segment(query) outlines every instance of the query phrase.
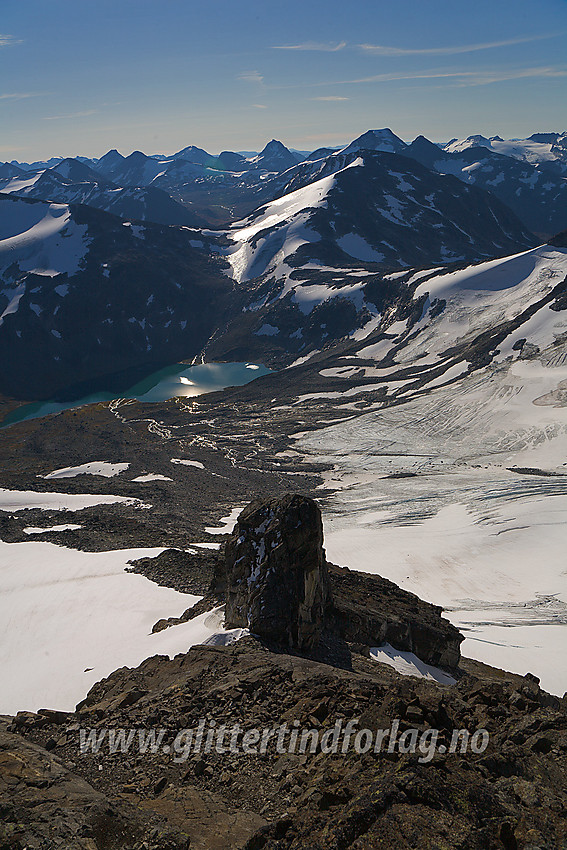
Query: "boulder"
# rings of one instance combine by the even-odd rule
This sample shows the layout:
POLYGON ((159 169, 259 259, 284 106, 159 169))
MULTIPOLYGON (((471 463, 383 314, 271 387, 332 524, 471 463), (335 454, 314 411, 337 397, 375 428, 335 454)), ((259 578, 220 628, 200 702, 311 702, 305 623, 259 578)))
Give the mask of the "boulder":
POLYGON ((241 513, 231 536, 225 545, 224 568, 217 582, 217 590, 226 592, 225 628, 245 627, 258 636, 290 649, 306 652, 316 648, 323 628, 329 593, 327 569, 323 545, 323 530, 320 510, 315 500, 296 494, 288 494, 282 498, 251 502, 241 513))

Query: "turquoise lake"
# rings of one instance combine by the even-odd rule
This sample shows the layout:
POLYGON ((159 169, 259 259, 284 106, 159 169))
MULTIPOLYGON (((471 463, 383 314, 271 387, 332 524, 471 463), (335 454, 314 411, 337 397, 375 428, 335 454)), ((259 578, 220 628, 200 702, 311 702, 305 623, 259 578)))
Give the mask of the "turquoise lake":
POLYGON ((76 400, 63 402, 48 401, 26 404, 8 414, 2 422, 0 428, 26 420, 43 417, 66 410, 83 406, 87 404, 113 400, 118 398, 135 399, 144 402, 161 402, 177 396, 190 397, 221 390, 230 386, 241 386, 272 371, 264 366, 251 363, 208 363, 189 366, 185 364, 174 364, 153 373, 129 388, 119 393, 102 391, 76 400))

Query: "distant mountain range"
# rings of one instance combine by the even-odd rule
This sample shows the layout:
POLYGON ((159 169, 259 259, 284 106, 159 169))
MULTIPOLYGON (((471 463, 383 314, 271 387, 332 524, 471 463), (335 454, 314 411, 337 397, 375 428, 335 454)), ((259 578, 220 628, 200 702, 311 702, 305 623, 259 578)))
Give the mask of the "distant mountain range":
POLYGON ((439 269, 455 268, 529 250, 555 231, 567 228, 566 178, 560 175, 559 166, 530 161, 539 149, 549 156, 563 144, 561 134, 532 137, 525 157, 507 155, 488 145, 453 141, 442 147, 419 136, 410 146, 388 129, 368 131, 339 151, 320 149, 305 157, 272 139, 261 153, 249 156, 227 151, 215 157, 192 145, 167 158, 136 152, 126 158, 114 149, 97 161, 81 157, 31 164, 6 163, 0 166, 0 282, 0 356, 11 365, 0 378, 0 392, 20 398, 46 398, 82 387, 118 386, 125 373, 147 370, 202 353, 218 359, 258 359, 277 367, 381 323, 392 309, 413 309, 407 300, 408 282, 439 269))
POLYGON ((567 178, 531 164, 526 160, 513 158, 497 153, 486 147, 468 147, 459 152, 443 151, 423 137, 419 137, 403 152, 426 166, 443 174, 453 174, 464 182, 474 185, 491 193, 513 210, 529 229, 544 238, 565 228, 567 212, 567 178))
POLYGON ((103 177, 89 166, 74 159, 66 159, 47 169, 34 172, 19 171, 10 164, 0 165, 0 192, 25 197, 67 203, 81 203, 112 213, 121 217, 164 224, 195 226, 204 225, 205 221, 186 207, 176 201, 166 192, 154 186, 120 186, 103 177))
MULTIPOLYGON (((29 196, 72 202, 80 201, 122 215, 166 223, 209 224, 218 228, 246 216, 262 204, 274 199, 294 177, 293 169, 300 163, 317 162, 337 155, 336 149, 321 148, 309 154, 288 149, 279 141, 271 140, 260 153, 247 156, 230 150, 213 155, 198 147, 191 145, 168 157, 135 152, 126 157, 113 149, 99 159, 52 159, 43 163, 7 163, 0 166, 0 191, 15 191, 9 180, 54 171, 71 183, 91 184, 91 188, 72 191, 60 187, 57 196, 53 184, 35 184, 26 191, 29 196), (108 192, 118 188, 139 189, 138 194, 114 198, 108 197, 108 192), (164 191, 178 206, 166 202, 162 195, 143 195, 142 188, 164 191), (110 184, 104 192, 101 186, 103 180, 110 184), (187 218, 179 207, 183 207, 191 214, 187 218), (279 178, 291 171, 285 180, 279 178)), ((420 135, 409 145, 387 128, 367 131, 340 151, 345 154, 367 150, 409 156, 434 171, 455 176, 462 181, 488 191, 509 207, 528 229, 544 239, 567 227, 567 133, 536 133, 527 139, 506 141, 497 136, 489 138, 477 134, 439 146, 420 135)))
POLYGON ((460 153, 472 147, 484 147, 494 152, 527 162, 540 167, 545 167, 558 173, 567 174, 567 133, 549 132, 551 133, 535 133, 526 139, 503 140, 499 135, 488 138, 481 135, 474 135, 461 140, 455 139, 443 146, 448 153, 460 153))

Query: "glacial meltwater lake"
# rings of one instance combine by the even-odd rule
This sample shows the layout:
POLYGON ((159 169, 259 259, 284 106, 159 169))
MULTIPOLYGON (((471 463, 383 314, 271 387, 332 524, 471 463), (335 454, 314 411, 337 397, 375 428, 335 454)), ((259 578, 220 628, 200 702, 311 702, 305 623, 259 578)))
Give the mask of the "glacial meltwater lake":
POLYGON ((117 398, 136 399, 143 402, 161 402, 174 397, 190 397, 220 390, 230 386, 241 386, 272 371, 265 366, 251 363, 206 363, 190 366, 183 364, 175 364, 156 371, 134 385, 121 392, 101 391, 75 400, 62 402, 46 401, 23 405, 9 414, 2 420, 0 427, 4 427, 27 420, 41 417, 93 403, 116 400, 117 398))

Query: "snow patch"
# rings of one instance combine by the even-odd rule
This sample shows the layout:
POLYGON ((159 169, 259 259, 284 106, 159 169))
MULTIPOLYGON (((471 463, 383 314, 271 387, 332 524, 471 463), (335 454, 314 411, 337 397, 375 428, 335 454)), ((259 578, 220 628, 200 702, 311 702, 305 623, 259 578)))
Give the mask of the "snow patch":
POLYGON ((130 463, 114 463, 102 461, 95 461, 72 467, 62 468, 40 477, 47 479, 69 478, 84 474, 95 475, 105 477, 113 477, 125 471, 129 467, 130 463))
POLYGON ((414 653, 396 649, 386 642, 383 646, 370 648, 370 657, 377 662, 384 663, 393 668, 402 675, 414 676, 423 679, 435 681, 442 684, 452 685, 456 683, 455 678, 441 669, 423 662, 414 653))

